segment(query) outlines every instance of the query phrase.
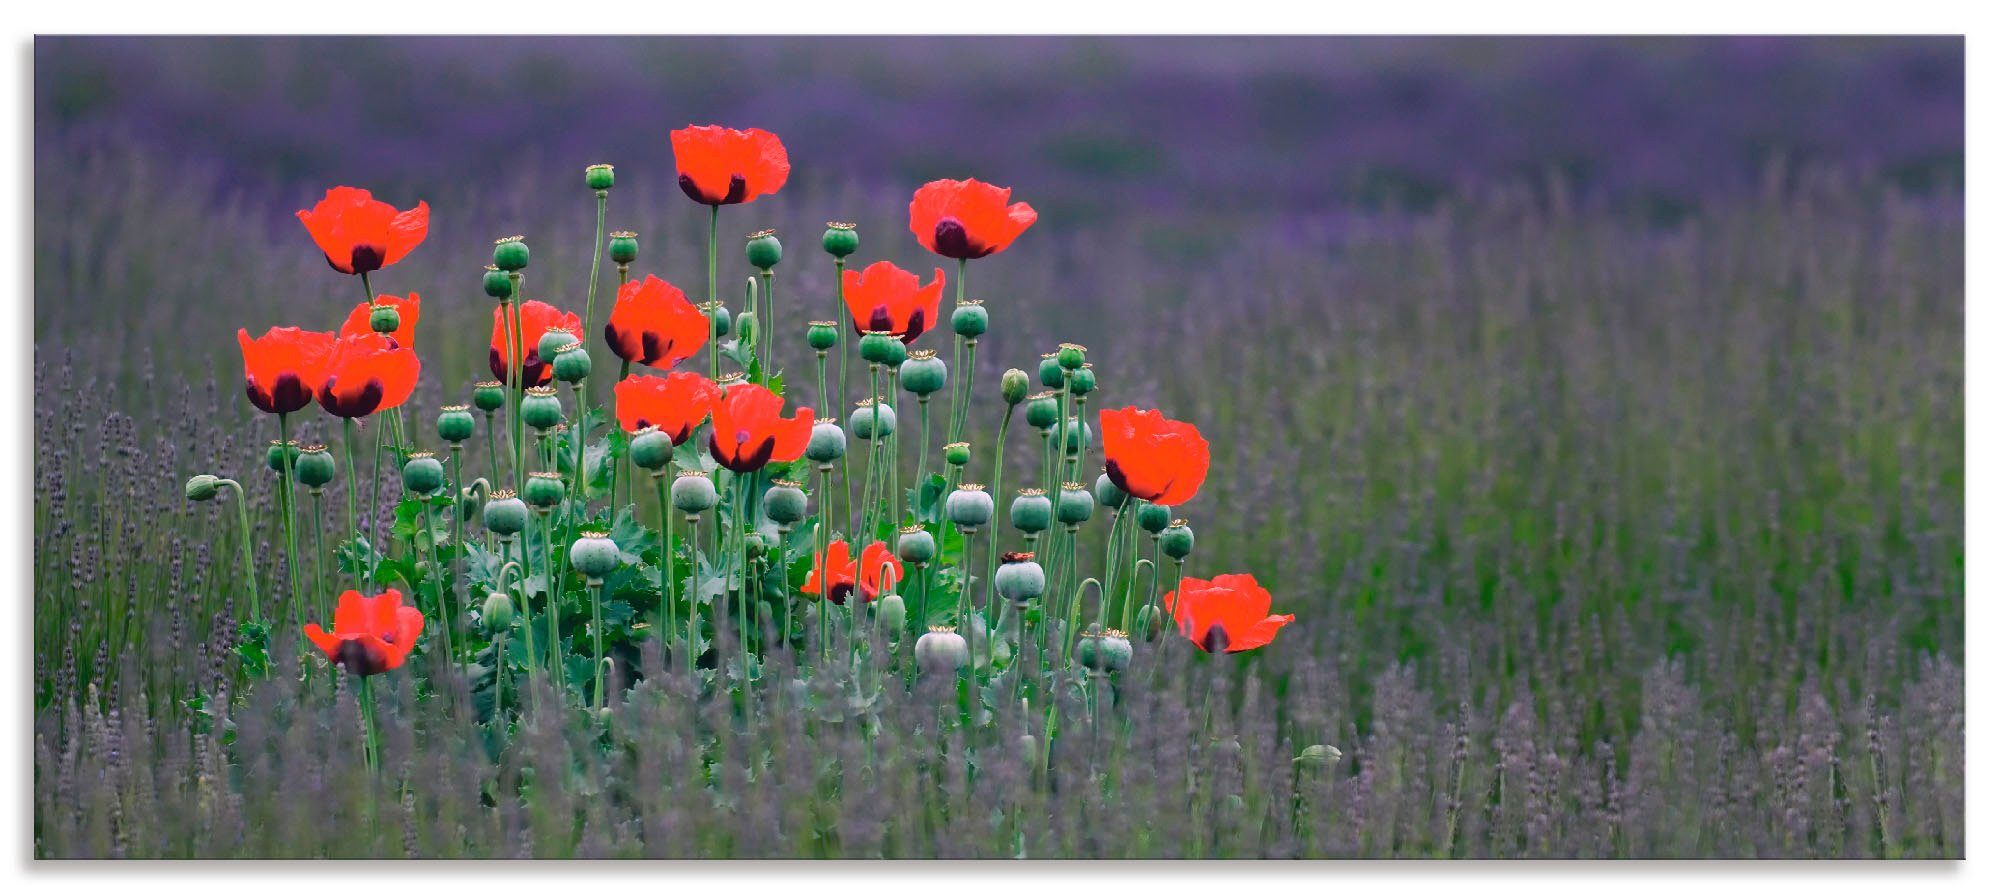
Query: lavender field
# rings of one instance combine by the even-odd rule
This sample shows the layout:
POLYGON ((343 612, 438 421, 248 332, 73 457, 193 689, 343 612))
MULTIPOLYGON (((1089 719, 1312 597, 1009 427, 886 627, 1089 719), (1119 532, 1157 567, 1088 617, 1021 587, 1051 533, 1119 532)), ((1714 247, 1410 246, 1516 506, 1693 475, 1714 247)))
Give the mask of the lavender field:
MULTIPOLYGON (((43 39, 36 41, 34 854, 42 858, 386 857, 965 858, 1958 858, 1964 856, 1964 44, 1942 39, 528 39, 43 39), (939 176, 1008 184, 1041 218, 1005 251, 974 262, 968 287, 989 311, 966 415, 979 452, 1011 412, 1000 378, 1069 340, 1088 346, 1100 407, 1158 406, 1204 431, 1213 459, 1187 515, 1197 536, 1187 575, 1252 571, 1293 623, 1258 650, 1213 655, 1174 633, 1135 638, 1132 665, 1017 708, 1011 696, 963 710, 949 678, 900 676, 907 656, 886 646, 830 671, 801 648, 773 648, 729 690, 724 624, 696 674, 651 635, 618 640, 601 708, 530 672, 495 710, 490 677, 462 687, 427 643, 402 671, 364 679, 336 673, 296 635, 318 567, 288 561, 278 477, 264 461, 277 424, 246 403, 235 329, 338 324, 357 298, 293 217, 337 184, 432 208, 428 239, 374 283, 421 296, 423 377, 405 411, 420 444, 440 450, 434 420, 488 374, 493 299, 479 290, 497 236, 527 235, 537 297, 581 310, 596 239, 585 164, 615 163, 610 228, 640 233, 642 270, 696 294, 704 286, 705 216, 677 184, 668 131, 710 121, 782 134, 792 165, 783 191, 725 211, 721 283, 733 306, 751 269, 737 238, 768 226, 785 240, 767 325, 787 386, 813 391, 806 323, 836 313, 834 268, 818 243, 828 220, 854 221, 863 259, 944 268, 905 226, 912 188, 939 176), (256 593, 245 588, 237 498, 190 502, 183 482, 205 472, 242 482, 256 593), (250 612, 277 620, 266 674, 246 670, 238 625, 250 612), (379 760, 355 744, 379 724, 379 760), (354 680, 375 680, 367 719, 354 680)), ((414 517, 394 469, 363 475, 362 510, 401 537, 414 517)), ((1077 533, 1080 571, 1109 577, 1114 513, 1102 507, 1077 533)), ((1043 456, 1016 419, 1011 452, 977 472, 1033 482, 1043 456)), ((342 524, 353 480, 344 475, 299 512, 342 524)), ((339 445, 340 420, 313 410, 288 435, 339 445)), ((1004 505, 977 549, 1020 547, 1004 505)), ((603 357, 584 392, 601 406, 612 392, 603 357)), ((472 440, 466 462, 486 475, 488 442, 472 440)), ((1095 480, 1105 457, 1089 443, 1080 465, 1095 480)), ((631 523, 659 518, 647 495, 631 523)))

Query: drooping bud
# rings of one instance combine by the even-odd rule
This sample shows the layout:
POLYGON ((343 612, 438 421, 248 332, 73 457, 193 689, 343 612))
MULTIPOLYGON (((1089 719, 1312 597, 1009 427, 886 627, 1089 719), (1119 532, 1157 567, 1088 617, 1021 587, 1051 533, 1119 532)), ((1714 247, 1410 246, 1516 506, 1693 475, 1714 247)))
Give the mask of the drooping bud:
POLYGON ((1033 552, 1009 552, 1002 555, 1002 563, 994 574, 993 583, 997 592, 1017 606, 1024 606, 1042 596, 1046 588, 1046 572, 1036 560, 1033 552))
POLYGON ((467 405, 448 405, 440 408, 436 424, 437 433, 441 439, 455 444, 469 439, 474 435, 475 421, 467 405))
POLYGON ((951 317, 951 325, 954 332, 967 340, 976 339, 988 330, 988 313, 980 300, 965 300, 957 303, 951 317))
POLYGON ((1172 512, 1171 507, 1149 502, 1140 504, 1137 514, 1138 523, 1142 529, 1156 536, 1166 529, 1172 520, 1172 512))
POLYGON ((1062 369, 1073 371, 1082 368, 1086 351, 1084 347, 1071 343, 1059 344, 1056 356, 1059 364, 1062 369))
POLYGON ((1162 631, 1162 612, 1157 605, 1149 603, 1141 608, 1136 615, 1135 635, 1148 641, 1156 640, 1162 631))
POLYGON ((589 165, 585 170, 585 180, 587 188, 596 191, 602 191, 611 189, 615 181, 614 169, 612 165, 600 163, 589 165))
POLYGON ((877 625, 887 631, 892 639, 900 639, 907 617, 906 603, 898 593, 890 592, 869 603, 874 612, 877 625))
POLYGON ((1056 507, 1056 519, 1067 525, 1079 525, 1089 520, 1094 512, 1095 501, 1092 495, 1081 483, 1064 482, 1056 507))
POLYGON ((837 423, 829 421, 820 421, 815 423, 804 455, 810 460, 825 467, 844 456, 846 446, 846 434, 837 423))
POLYGON ((500 489, 491 493, 482 510, 482 521, 488 530, 502 537, 511 537, 526 529, 529 522, 529 511, 527 505, 510 489, 500 489))
POLYGON ((923 525, 913 525, 900 528, 896 546, 897 556, 904 561, 920 565, 928 562, 936 555, 936 543, 931 533, 923 525))
POLYGON ((503 301, 511 297, 513 292, 513 285, 508 273, 493 265, 486 265, 482 279, 483 291, 490 297, 503 301))
POLYGON ((384 334, 393 333, 400 327, 401 321, 400 311, 396 306, 386 303, 372 304, 369 316, 370 329, 375 332, 384 334))
POLYGON ((1057 389, 1065 386, 1063 371, 1055 353, 1043 354, 1037 372, 1037 379, 1044 388, 1057 389))
POLYGON ((957 489, 946 498, 943 509, 945 517, 964 531, 990 523, 993 512, 993 498, 986 492, 983 484, 968 483, 959 485, 957 489))
POLYGON ((884 331, 871 331, 864 334, 860 341, 860 353, 863 359, 872 364, 881 365, 889 363, 894 354, 893 346, 901 343, 894 335, 884 331))
POLYGON ((522 496, 527 504, 539 510, 549 510, 559 505, 566 495, 567 487, 560 474, 553 471, 536 471, 530 473, 524 485, 522 496))
POLYGON ((514 608, 510 599, 503 593, 496 592, 489 595, 482 604, 481 621, 483 627, 489 635, 497 635, 511 626, 514 618, 514 608))
POLYGON ((930 349, 911 352, 899 367, 898 379, 904 389, 926 400, 930 394, 943 390, 947 379, 947 367, 945 362, 937 357, 936 352, 930 349))
POLYGON ((606 533, 597 531, 585 531, 570 545, 569 558, 572 566, 594 583, 600 581, 621 566, 620 551, 616 543, 612 541, 606 533))
POLYGON ((588 351, 580 341, 573 341, 558 348, 555 353, 552 366, 553 376, 558 380, 572 384, 583 381, 591 372, 592 362, 588 351))
POLYGON ((774 480, 771 487, 763 496, 763 506, 766 517, 787 530, 808 515, 808 497, 796 481, 774 480))
POLYGON ((670 498, 673 506, 685 515, 693 516, 712 508, 718 502, 718 495, 714 483, 703 473, 697 470, 683 470, 677 476, 670 490, 670 498))
POLYGON ((500 270, 510 272, 518 271, 528 266, 530 253, 523 236, 511 236, 496 240, 493 255, 493 265, 500 270))
POLYGON ((963 467, 969 463, 971 456, 971 446, 969 442, 954 442, 943 446, 944 459, 950 466, 963 467))
POLYGON ((269 443, 266 456, 267 465, 273 472, 283 472, 289 459, 295 463, 299 451, 299 446, 296 440, 281 442, 273 438, 269 443))
POLYGON ((745 311, 737 316, 734 321, 734 330, 735 336, 738 340, 747 344, 755 345, 758 340, 758 322, 755 312, 745 311))
POLYGON ((782 257, 782 246, 774 230, 768 229, 754 233, 747 237, 746 246, 746 258, 753 267, 766 272, 778 265, 782 257))
POLYGON ((871 398, 856 402, 856 410, 850 414, 849 429, 856 437, 865 440, 874 440, 878 434, 885 436, 893 435, 896 427, 896 417, 893 407, 887 402, 871 398))
POLYGON ((563 407, 552 386, 538 386, 527 389, 520 405, 521 417, 523 422, 539 431, 544 431, 562 423, 564 418, 563 407))
POLYGON ((823 251, 836 258, 845 258, 858 250, 859 242, 858 234, 853 223, 837 222, 828 222, 822 241, 823 251))
POLYGON ((1194 546, 1194 533, 1185 519, 1177 519, 1162 532, 1160 539, 1161 550, 1167 556, 1176 560, 1183 560, 1191 553, 1194 546))
POLYGON ((670 435, 653 426, 649 426, 634 434, 629 446, 629 454, 634 464, 641 468, 656 472, 663 469, 671 462, 675 446, 670 435))
POLYGON ((185 495, 188 500, 198 502, 205 502, 214 498, 218 492, 220 479, 212 474, 198 474, 188 479, 185 486, 185 495))
POLYGON ((300 483, 313 490, 318 490, 333 480, 336 475, 337 464, 324 445, 315 443, 303 446, 294 464, 294 471, 300 483))
POLYGON ((1005 403, 1011 406, 1020 404, 1028 395, 1030 384, 1026 371, 1016 368, 1010 368, 1001 375, 1001 394, 1005 403))
POLYGON ((966 641, 954 628, 947 626, 932 626, 915 644, 915 656, 924 671, 934 673, 953 673, 969 664, 969 651, 966 641))
POLYGON ((829 350, 836 345, 838 340, 837 323, 833 321, 811 321, 808 326, 807 335, 808 344, 813 350, 823 353, 829 350))
POLYGON ((608 255, 615 264, 628 265, 634 262, 638 255, 637 233, 630 231, 616 231, 610 234, 608 246, 608 255))
POLYGON ((1107 474, 1100 474, 1093 486, 1094 495, 1098 502, 1108 509, 1116 510, 1122 507, 1129 500, 1129 495, 1115 484, 1107 474))
POLYGON ((506 401, 504 385, 497 381, 482 381, 473 385, 473 406, 484 413, 490 414, 502 408, 506 401))
POLYGON ((1026 414, 1026 419, 1032 427, 1045 431, 1054 427, 1061 418, 1061 408, 1056 392, 1041 392, 1028 399, 1026 414))
POLYGON ((402 478, 405 488, 413 494, 426 495, 433 494, 443 487, 445 480, 445 471, 441 462, 430 452, 411 453, 402 470, 402 478))
POLYGON ((1053 511, 1052 501, 1041 488, 1027 488, 1019 491, 1009 508, 1010 523, 1017 529, 1028 534, 1038 533, 1050 527, 1053 511))

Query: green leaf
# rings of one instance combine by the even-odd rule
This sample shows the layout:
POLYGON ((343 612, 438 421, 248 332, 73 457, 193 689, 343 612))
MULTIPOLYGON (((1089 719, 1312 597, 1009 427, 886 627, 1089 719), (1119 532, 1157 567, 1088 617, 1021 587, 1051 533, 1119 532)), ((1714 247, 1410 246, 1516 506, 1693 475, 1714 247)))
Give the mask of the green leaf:
POLYGON ((369 539, 358 537, 342 543, 336 547, 337 564, 341 574, 362 577, 374 577, 376 567, 384 558, 382 554, 375 550, 369 539))

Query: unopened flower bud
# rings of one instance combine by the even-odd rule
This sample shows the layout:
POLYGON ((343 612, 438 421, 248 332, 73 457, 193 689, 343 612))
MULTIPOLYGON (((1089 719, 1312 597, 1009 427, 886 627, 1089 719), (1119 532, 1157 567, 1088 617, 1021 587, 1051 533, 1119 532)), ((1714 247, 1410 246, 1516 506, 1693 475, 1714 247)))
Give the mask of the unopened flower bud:
POLYGON ((969 665, 969 650, 965 639, 950 626, 935 626, 919 638, 915 646, 915 655, 923 671, 935 673, 950 673, 969 665))
POLYGON ((483 523, 488 530, 502 537, 511 537, 524 531, 529 522, 529 511, 527 505, 510 488, 492 492, 482 511, 483 523))
POLYGON ((554 379, 572 384, 583 381, 591 372, 592 362, 588 351, 581 342, 574 341, 558 348, 554 355, 552 366, 554 379))
POLYGON ((530 252, 522 236, 512 236, 496 240, 493 255, 493 265, 502 271, 513 272, 523 269, 528 265, 530 252))
POLYGON ((542 510, 552 509, 560 504, 565 497, 567 488, 560 474, 552 471, 537 471, 530 473, 523 487, 522 497, 529 506, 542 510))
POLYGON ((1056 519, 1067 525, 1079 525, 1089 520, 1094 512, 1095 501, 1091 493, 1079 483, 1064 482, 1056 507, 1056 519))
POLYGON ((198 474, 188 479, 185 486, 185 495, 190 501, 203 502, 213 499, 218 492, 220 479, 216 476, 209 474, 198 474))
POLYGON ((573 567, 588 578, 596 582, 618 569, 621 564, 619 547, 605 533, 596 531, 585 531, 571 544, 568 556, 573 567))
POLYGON ((323 444, 310 444, 302 448, 294 463, 294 471, 300 483, 309 488, 318 489, 323 487, 334 479, 338 465, 323 444))
POLYGON ((859 238, 854 224, 842 222, 828 222, 822 241, 823 251, 836 258, 844 258, 858 250, 859 238))
POLYGON ((946 498, 943 509, 945 517, 963 530, 984 525, 991 521, 993 510, 993 501, 982 484, 961 484, 946 498))
POLYGON ((884 436, 893 435, 896 425, 896 417, 893 407, 886 402, 870 398, 857 402, 855 410, 850 414, 849 429, 858 439, 873 440, 879 435, 884 436))
POLYGON ((502 408, 506 401, 504 385, 497 381, 483 381, 473 385, 473 405, 482 412, 490 414, 502 408))
POLYGON ((585 180, 587 188, 597 191, 609 190, 614 185, 615 179, 614 169, 612 165, 599 163, 588 166, 585 170, 585 180))
POLYGON ((634 464, 641 468, 656 471, 664 468, 671 462, 675 446, 670 436, 656 427, 649 426, 634 435, 629 446, 629 455, 634 464))
POLYGON ((1171 523, 1161 534, 1159 544, 1163 553, 1172 559, 1183 560, 1191 553, 1194 546, 1194 533, 1184 518, 1171 523))
POLYGON ((702 472, 695 470, 684 470, 676 478, 670 489, 670 499, 676 509, 686 515, 696 515, 713 507, 718 502, 718 496, 714 483, 702 472))
POLYGON ((908 357, 899 367, 898 379, 904 389, 923 398, 944 388, 947 377, 947 367, 945 362, 937 357, 935 351, 922 350, 909 353, 908 357))
POLYGON ((958 302, 951 316, 951 327, 956 334, 967 339, 977 339, 988 330, 988 312, 977 299, 958 302))
POLYGON ((969 463, 971 456, 971 445, 967 442, 954 442, 944 446, 943 451, 945 460, 950 466, 962 467, 969 463))
POLYGON ((1038 533, 1050 527, 1053 511, 1053 503, 1042 489, 1030 488, 1020 491, 1009 507, 1010 522, 1016 529, 1029 534, 1038 533))
POLYGON ((1158 606, 1150 603, 1141 608, 1136 615, 1136 622, 1133 634, 1148 641, 1156 640, 1162 631, 1162 612, 1158 606))
POLYGON ((380 303, 372 305, 369 316, 369 323, 371 331, 384 334, 393 333, 400 327, 401 321, 400 311, 396 306, 385 303, 380 303))
POLYGON ((808 497, 796 482, 777 480, 763 496, 763 506, 766 517, 781 526, 789 527, 806 517, 808 513, 808 497))
POLYGON ((1172 511, 1170 507, 1154 503, 1143 503, 1138 510, 1137 517, 1140 527, 1151 534, 1157 535, 1166 529, 1172 520, 1172 511))
POLYGON ((436 424, 437 433, 441 439, 455 444, 469 439, 474 435, 475 421, 467 405, 449 405, 440 408, 436 424))
POLYGON ((936 555, 936 544, 933 535, 922 525, 913 525, 900 528, 896 546, 897 556, 904 561, 919 565, 929 562, 936 555))
POLYGON ((750 235, 746 242, 746 258, 753 267, 767 272, 779 264, 782 257, 782 245, 774 230, 766 229, 750 235))
POLYGON ((482 605, 481 624, 489 635, 496 635, 510 627, 514 618, 514 608, 510 599, 503 593, 496 592, 489 595, 482 605))
POLYGON ((1046 572, 1036 560, 1033 552, 1009 552, 1002 555, 1002 563, 994 573, 993 584, 999 594, 1017 606, 1023 606, 1042 596, 1046 588, 1046 572))
POLYGON ((490 297, 500 300, 505 300, 511 297, 513 293, 513 286, 511 278, 508 273, 495 266, 489 265, 484 268, 482 283, 484 292, 490 297))
POLYGON ((418 452, 410 455, 402 470, 402 478, 405 488, 413 494, 428 495, 436 492, 443 487, 445 480, 445 471, 443 465, 433 454, 426 452, 418 452))
POLYGON ((906 603, 898 593, 891 592, 879 597, 871 603, 877 625, 887 631, 892 638, 899 639, 907 619, 906 603))
POLYGON ((564 416, 563 407, 553 388, 544 385, 527 389, 520 405, 521 418, 524 423, 538 430, 547 430, 563 422, 564 416))
POLYGON ((1111 479, 1108 474, 1100 474, 1093 486, 1094 495, 1099 503, 1109 509, 1116 510, 1123 506, 1129 499, 1129 495, 1117 486, 1111 479))
POLYGON ((1017 368, 1010 368, 1003 373, 1001 379, 1001 395, 1006 403, 1010 406, 1018 405, 1027 397, 1030 386, 1030 382, 1026 372, 1017 368))
POLYGON ((832 321, 811 321, 808 326, 807 339, 809 346, 814 350, 822 353, 831 349, 836 345, 838 340, 837 323, 832 321))
POLYGON ((823 465, 832 463, 844 455, 846 447, 846 434, 837 423, 829 421, 820 421, 815 423, 805 452, 806 457, 812 461, 823 465))
POLYGON ((1027 403, 1026 418, 1030 425, 1037 429, 1046 430, 1053 428, 1061 418, 1061 407, 1055 392, 1042 392, 1030 398, 1027 403))
POLYGON ((628 265, 634 262, 638 255, 638 247, 637 234, 630 231, 615 231, 609 236, 608 255, 615 264, 628 265))
POLYGON ((756 315, 752 312, 746 311, 736 317, 734 323, 735 337, 740 341, 753 345, 757 343, 758 335, 758 324, 756 315))
POLYGON ((1317 769, 1332 767, 1340 761, 1342 753, 1338 748, 1324 744, 1315 744, 1306 747, 1294 758, 1294 762, 1308 768, 1317 769))

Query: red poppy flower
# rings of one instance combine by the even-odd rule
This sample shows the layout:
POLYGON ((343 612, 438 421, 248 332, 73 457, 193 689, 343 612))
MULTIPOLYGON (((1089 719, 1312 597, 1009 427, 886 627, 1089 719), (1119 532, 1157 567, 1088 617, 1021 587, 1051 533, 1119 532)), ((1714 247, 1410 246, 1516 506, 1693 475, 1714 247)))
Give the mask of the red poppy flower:
POLYGON ((725 389, 712 403, 710 453, 721 465, 739 474, 753 471, 772 461, 788 462, 802 455, 809 441, 813 425, 813 410, 801 407, 789 419, 783 415, 784 401, 782 397, 759 385, 746 383, 725 389))
POLYGON ((417 608, 403 604, 402 593, 392 589, 374 597, 367 597, 352 589, 343 593, 337 605, 333 633, 328 633, 317 623, 304 625, 304 633, 333 663, 356 675, 370 676, 399 668, 412 650, 423 628, 425 619, 417 608))
POLYGON ((386 304, 396 307, 400 316, 400 321, 397 329, 388 334, 401 345, 414 347, 414 330, 420 316, 420 296, 412 291, 406 299, 387 294, 378 295, 373 302, 358 303, 348 316, 338 333, 342 337, 373 332, 369 319, 375 304, 386 304))
MULTIPOLYGON (((580 319, 576 314, 564 312, 544 302, 529 299, 521 304, 515 342, 516 349, 525 344, 525 364, 522 368, 522 387, 531 387, 548 383, 553 373, 550 363, 539 357, 537 346, 541 338, 551 328, 567 329, 573 332, 580 330, 580 319)), ((489 350, 489 367, 498 381, 507 383, 510 363, 519 352, 507 350, 508 313, 506 303, 496 304, 489 350)))
POLYGON ((1210 580, 1189 577, 1182 580, 1178 589, 1164 597, 1183 636, 1205 651, 1241 652, 1259 648, 1270 643, 1280 629, 1294 620, 1294 615, 1269 615, 1271 595, 1249 574, 1224 574, 1210 580))
POLYGON ((626 282, 619 290, 604 331, 606 340, 616 355, 627 361, 664 369, 694 355, 710 338, 711 320, 687 299, 681 289, 652 275, 647 275, 643 280, 626 282))
POLYGON ((942 256, 964 260, 976 259, 1004 250, 1023 232, 1037 220, 1037 213, 1025 202, 1009 204, 1012 189, 999 187, 973 179, 959 181, 941 179, 927 183, 916 191, 909 206, 911 231, 925 248, 942 256))
POLYGON ((245 368, 245 389, 250 402, 262 412, 280 414, 296 412, 311 403, 325 376, 326 364, 336 338, 331 333, 302 330, 296 327, 272 327, 261 337, 252 340, 245 329, 239 329, 238 337, 245 368))
POLYGON ((833 541, 823 555, 816 556, 813 567, 800 591, 817 597, 821 592, 821 575, 825 574, 826 599, 836 604, 844 605, 850 594, 858 588, 865 602, 873 601, 882 592, 894 586, 905 575, 902 563, 883 542, 873 542, 863 549, 858 562, 851 558, 850 546, 844 541, 833 541))
POLYGON ((627 432, 635 432, 648 426, 656 426, 671 437, 675 445, 684 444, 707 415, 722 389, 716 383, 697 373, 677 371, 664 376, 632 375, 618 382, 613 389, 616 414, 620 427, 627 432))
POLYGON ((375 200, 368 190, 342 186, 328 190, 323 198, 309 211, 298 211, 297 215, 332 267, 341 273, 354 274, 370 272, 396 263, 425 239, 428 228, 429 208, 422 200, 412 209, 400 211, 388 203, 375 200))
POLYGON ((843 293, 857 334, 873 331, 894 333, 908 345, 937 323, 945 281, 943 269, 934 268, 933 281, 921 286, 919 277, 887 261, 878 261, 858 272, 850 269, 843 271, 843 293))
POLYGON ((1206 475, 1210 460, 1209 445, 1194 425, 1165 417, 1159 411, 1130 408, 1099 410, 1101 434, 1107 474, 1120 489, 1135 497, 1163 505, 1178 505, 1194 498, 1206 475))
POLYGON ((341 338, 335 343, 327 361, 325 378, 318 391, 318 402, 331 414, 344 418, 357 418, 399 406, 412 395, 420 374, 420 363, 415 351, 382 334, 370 332, 341 338))
POLYGON ((678 173, 678 182, 684 193, 696 202, 713 206, 749 202, 779 190, 787 180, 790 168, 786 150, 776 135, 760 129, 736 130, 713 125, 687 127, 671 132, 670 139, 678 173))

